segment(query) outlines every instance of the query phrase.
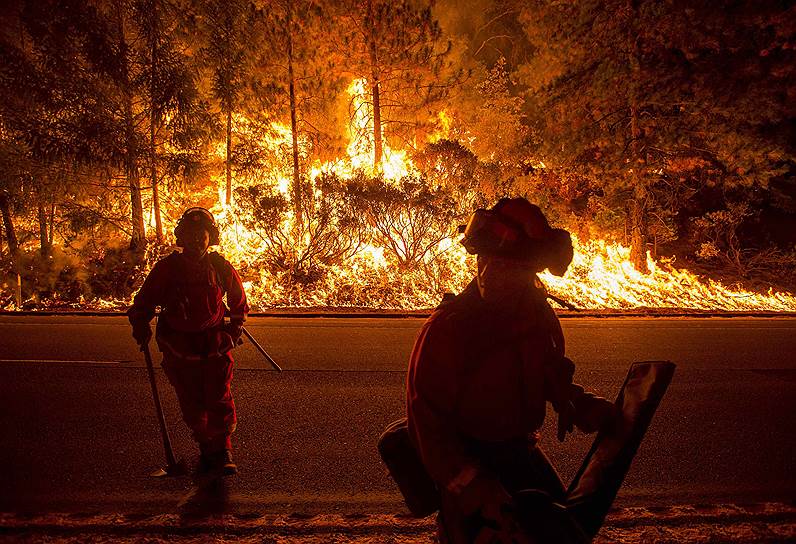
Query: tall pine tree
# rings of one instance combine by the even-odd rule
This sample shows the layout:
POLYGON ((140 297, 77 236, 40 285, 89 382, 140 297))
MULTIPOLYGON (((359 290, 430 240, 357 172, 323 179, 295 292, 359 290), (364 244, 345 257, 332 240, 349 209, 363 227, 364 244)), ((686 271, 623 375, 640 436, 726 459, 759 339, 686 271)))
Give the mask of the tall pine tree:
POLYGON ((431 2, 373 0, 351 1, 340 4, 338 28, 342 31, 339 46, 346 56, 344 71, 347 75, 367 80, 369 88, 373 149, 373 171, 380 171, 383 158, 384 136, 389 135, 401 139, 400 145, 413 143, 418 126, 430 123, 457 74, 449 71, 445 61, 452 45, 442 35, 441 29, 433 14, 431 2))
POLYGON ((767 183, 768 179, 783 172, 783 159, 788 156, 788 118, 793 115, 787 99, 793 72, 793 56, 787 44, 793 34, 793 11, 783 3, 727 2, 697 3, 681 1, 661 3, 650 0, 587 1, 566 3, 535 1, 518 4, 527 38, 534 48, 532 57, 519 71, 520 80, 527 88, 527 110, 539 143, 539 154, 549 168, 562 168, 592 180, 606 207, 614 211, 623 209, 635 267, 645 271, 647 243, 654 222, 675 230, 678 222, 670 219, 681 212, 683 195, 696 194, 707 185, 738 186, 767 183))

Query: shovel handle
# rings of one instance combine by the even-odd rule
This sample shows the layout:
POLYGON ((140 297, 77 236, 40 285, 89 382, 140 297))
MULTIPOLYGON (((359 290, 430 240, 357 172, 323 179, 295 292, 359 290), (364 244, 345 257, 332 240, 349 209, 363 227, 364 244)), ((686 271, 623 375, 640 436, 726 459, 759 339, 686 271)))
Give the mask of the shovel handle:
POLYGON ((275 370, 281 373, 282 369, 265 350, 253 337, 246 329, 246 328, 242 326, 241 331, 272 366, 275 370))
POLYGON ((141 351, 143 352, 146 363, 148 375, 149 379, 162 438, 168 467, 170 469, 177 466, 177 462, 173 450, 169 436, 164 415, 157 387, 153 364, 148 342, 141 345, 141 351))

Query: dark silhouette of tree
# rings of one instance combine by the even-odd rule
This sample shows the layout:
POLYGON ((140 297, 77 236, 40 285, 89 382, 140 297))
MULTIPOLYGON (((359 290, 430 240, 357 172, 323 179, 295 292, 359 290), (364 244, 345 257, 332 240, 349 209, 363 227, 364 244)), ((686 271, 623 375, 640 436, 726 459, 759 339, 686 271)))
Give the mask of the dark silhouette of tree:
POLYGON ((137 85, 141 88, 146 99, 145 108, 148 114, 148 142, 147 157, 150 181, 152 189, 156 236, 159 243, 163 241, 163 228, 161 216, 160 182, 163 177, 179 174, 190 179, 200 167, 202 146, 209 138, 209 116, 199 95, 190 58, 183 52, 184 44, 179 42, 178 28, 183 24, 181 6, 171 0, 135 0, 132 5, 132 12, 142 44, 138 47, 136 63, 140 66, 137 85), (166 149, 177 149, 176 153, 166 149))
MULTIPOLYGON (((37 179, 47 180, 52 187, 60 187, 70 178, 62 176, 65 169, 90 169, 97 182, 112 190, 116 188, 115 171, 121 172, 129 192, 130 246, 141 259, 146 244, 141 179, 141 171, 147 168, 152 185, 157 237, 163 239, 159 185, 164 176, 189 175, 198 168, 200 143, 207 140, 207 122, 187 58, 180 50, 175 30, 179 23, 175 6, 167 0, 129 0, 120 4, 99 2, 91 4, 77 0, 52 0, 41 2, 24 2, 19 17, 22 30, 29 40, 25 48, 18 48, 19 58, 28 63, 16 63, 16 80, 30 98, 18 132, 20 141, 27 145, 37 168, 37 179)), ((52 202, 41 202, 40 220, 55 216, 52 202)), ((38 190, 39 195, 53 199, 52 192, 38 190)), ((42 234, 54 232, 51 225, 40 229, 42 234)), ((50 245, 52 241, 42 236, 42 242, 50 245)))
POLYGON ((226 186, 225 204, 229 205, 233 194, 234 115, 242 110, 242 104, 247 83, 251 73, 259 41, 256 10, 252 2, 248 0, 209 0, 196 2, 198 18, 198 31, 202 44, 200 55, 204 65, 211 73, 211 90, 214 100, 218 103, 223 119, 225 134, 225 158, 224 162, 226 186))
POLYGON ((645 255, 652 222, 672 230, 678 210, 666 209, 666 204, 677 202, 684 194, 700 192, 708 183, 729 187, 755 184, 766 185, 771 177, 782 173, 784 164, 774 157, 793 156, 787 142, 793 109, 786 97, 793 78, 793 52, 785 45, 793 34, 793 10, 780 3, 727 2, 713 3, 670 2, 664 3, 642 0, 565 3, 531 2, 518 5, 529 42, 535 47, 533 58, 519 70, 520 81, 527 87, 526 106, 544 163, 551 168, 563 167, 593 180, 609 210, 623 210, 636 268, 645 270, 645 255))
POLYGON ((267 91, 256 94, 261 98, 257 106, 272 113, 274 120, 289 124, 291 136, 291 181, 290 195, 296 227, 299 231, 303 229, 306 211, 302 201, 302 186, 306 181, 309 155, 321 156, 330 143, 336 140, 337 125, 333 109, 334 101, 343 89, 342 73, 335 67, 341 60, 331 46, 330 35, 335 31, 326 4, 313 0, 282 0, 271 3, 263 14, 264 44, 258 59, 259 70, 255 74, 258 87, 267 91), (300 142, 304 142, 305 149, 301 150, 300 142))
MULTIPOLYGON (((12 16, 4 20, 2 47, 4 60, 0 80, 0 91, 4 97, 0 117, 2 121, 2 137, 0 159, 4 173, 2 210, 9 244, 16 246, 11 255, 18 249, 18 241, 9 204, 16 203, 18 210, 33 209, 37 226, 41 257, 49 257, 52 253, 57 200, 64 195, 70 180, 64 173, 74 161, 75 157, 70 148, 70 139, 74 138, 74 82, 61 88, 53 85, 55 78, 75 76, 75 67, 69 59, 74 50, 65 44, 63 48, 55 49, 66 37, 62 34, 58 38, 37 43, 30 38, 30 30, 36 31, 39 27, 32 27, 25 18, 29 15, 25 3, 15 3, 12 16)), ((70 24, 63 19, 61 26, 53 25, 62 33, 70 24)))

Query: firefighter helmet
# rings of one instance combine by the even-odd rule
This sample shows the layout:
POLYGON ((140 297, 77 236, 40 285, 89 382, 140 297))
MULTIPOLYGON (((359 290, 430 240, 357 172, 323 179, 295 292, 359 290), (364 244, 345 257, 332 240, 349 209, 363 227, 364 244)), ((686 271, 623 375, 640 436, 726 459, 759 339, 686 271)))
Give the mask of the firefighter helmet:
POLYGON ((207 209, 200 207, 192 207, 185 211, 179 221, 174 231, 178 246, 183 246, 182 236, 184 235, 187 229, 193 228, 200 226, 206 229, 209 234, 209 246, 219 245, 219 231, 213 214, 207 209))
POLYGON ((464 235, 461 242, 469 253, 476 254, 497 255, 535 263, 557 275, 563 275, 572 259, 572 245, 569 233, 562 229, 551 228, 541 209, 524 198, 502 198, 490 210, 479 209, 474 212, 467 225, 459 228, 464 235))

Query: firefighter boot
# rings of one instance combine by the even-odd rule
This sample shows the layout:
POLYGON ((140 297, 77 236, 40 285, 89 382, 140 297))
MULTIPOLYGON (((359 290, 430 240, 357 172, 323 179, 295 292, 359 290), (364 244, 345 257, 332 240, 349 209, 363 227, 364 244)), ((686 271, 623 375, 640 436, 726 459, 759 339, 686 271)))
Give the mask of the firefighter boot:
POLYGON ((231 454, 231 450, 226 449, 219 453, 218 466, 221 470, 224 475, 232 475, 238 472, 237 466, 233 460, 231 454))

